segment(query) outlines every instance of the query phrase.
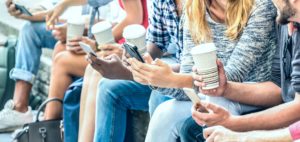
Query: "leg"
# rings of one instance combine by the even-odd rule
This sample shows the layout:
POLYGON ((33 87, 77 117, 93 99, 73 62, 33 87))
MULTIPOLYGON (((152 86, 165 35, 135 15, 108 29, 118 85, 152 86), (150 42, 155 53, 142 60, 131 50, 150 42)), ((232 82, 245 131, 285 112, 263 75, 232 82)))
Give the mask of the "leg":
POLYGON ((169 96, 163 95, 157 91, 152 91, 149 102, 149 113, 151 118, 156 108, 162 103, 168 100, 173 99, 169 96))
POLYGON ((59 40, 56 44, 52 54, 52 58, 54 59, 58 53, 59 53, 66 50, 66 45, 61 43, 59 40))
POLYGON ((81 100, 80 116, 79 133, 79 142, 91 142, 93 141, 95 125, 95 110, 96 106, 95 105, 96 101, 97 87, 99 80, 102 78, 100 74, 96 71, 89 65, 88 64, 84 78, 83 91, 82 89, 81 100), (85 131, 80 131, 83 130, 85 131))
POLYGON ((142 85, 133 81, 118 80, 114 80, 102 79, 99 84, 99 89, 97 94, 96 113, 96 123, 94 141, 99 142, 106 142, 110 141, 117 142, 123 142, 124 140, 126 128, 126 123, 127 111, 128 109, 137 110, 141 110, 148 111, 148 103, 151 91, 151 89, 147 86, 142 85))
POLYGON ((52 36, 51 32, 45 30, 45 23, 35 23, 27 22, 23 27, 19 36, 19 40, 16 49, 16 63, 15 67, 11 72, 11 78, 17 80, 15 90, 13 102, 14 100, 15 110, 21 112, 25 112, 27 111, 29 96, 34 78, 37 73, 40 61, 41 51, 41 47, 46 47, 53 48, 56 42, 56 41, 52 36))
POLYGON ((194 121, 192 117, 190 117, 184 121, 182 126, 179 124, 176 129, 179 131, 179 135, 180 139, 181 142, 205 142, 205 139, 203 137, 203 130, 202 126, 200 126, 194 121))
POLYGON ((44 47, 53 48, 56 42, 51 33, 45 29, 45 23, 40 23, 34 22, 36 23, 27 22, 23 27, 19 35, 18 44, 16 48, 16 63, 15 68, 11 70, 10 74, 10 78, 16 80, 16 84, 14 94, 13 101, 8 101, 6 106, 4 109, 7 111, 0 111, 0 122, 2 122, 0 125, 0 131, 7 129, 11 129, 15 127, 21 126, 26 123, 32 122, 32 114, 30 108, 28 107, 30 91, 36 74, 38 70, 40 61, 41 52, 41 48, 44 47))
MULTIPOLYGON (((85 59, 84 55, 77 55, 67 51, 65 51, 57 54, 55 58, 53 63, 50 82, 50 86, 48 98, 58 98, 63 99, 65 91, 66 91, 69 86, 72 82, 72 77, 77 76, 83 76, 84 74, 85 69, 88 63, 85 59)), ((46 120, 59 118, 61 115, 61 104, 55 102, 53 103, 49 103, 46 108, 45 113, 45 118, 46 120)))
POLYGON ((157 142, 155 141, 164 142, 175 142, 178 137, 178 132, 175 131, 176 126, 179 122, 183 122, 186 119, 191 116, 191 112, 190 110, 192 106, 192 102, 188 101, 177 101, 173 99, 165 102, 158 106, 150 121, 146 138, 145 142, 157 142))

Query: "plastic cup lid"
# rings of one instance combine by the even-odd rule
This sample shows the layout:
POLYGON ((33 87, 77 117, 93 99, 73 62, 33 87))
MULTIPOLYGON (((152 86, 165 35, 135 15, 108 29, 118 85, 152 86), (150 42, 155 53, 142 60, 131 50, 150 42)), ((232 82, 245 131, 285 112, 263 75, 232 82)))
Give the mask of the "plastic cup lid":
POLYGON ((192 47, 191 54, 199 54, 208 53, 214 51, 216 51, 216 47, 215 47, 214 43, 204 43, 206 44, 201 44, 193 48, 192 47))
POLYGON ((129 25, 125 27, 123 33, 123 37, 127 39, 133 39, 138 38, 146 34, 146 30, 142 25, 136 24, 132 24, 134 25, 129 25))
POLYGON ((108 29, 112 28, 112 24, 110 22, 106 21, 101 21, 103 22, 100 22, 92 26, 92 30, 91 30, 93 34, 95 33, 102 32, 108 29))

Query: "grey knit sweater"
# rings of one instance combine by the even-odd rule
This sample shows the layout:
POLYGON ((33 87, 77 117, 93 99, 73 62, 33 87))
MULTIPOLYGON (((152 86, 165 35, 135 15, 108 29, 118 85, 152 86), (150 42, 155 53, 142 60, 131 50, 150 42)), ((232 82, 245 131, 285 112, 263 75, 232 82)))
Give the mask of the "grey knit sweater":
MULTIPOLYGON (((247 25, 238 39, 233 41, 227 38, 225 34, 226 29, 226 25, 214 22, 207 13, 207 18, 209 25, 211 28, 213 41, 217 48, 217 57, 223 62, 228 80, 232 81, 241 82, 261 82, 265 81, 270 80, 271 70, 271 65, 273 57, 275 53, 276 43, 275 21, 276 15, 276 9, 273 4, 271 0, 255 0, 255 6, 254 6, 248 21, 247 25)), ((183 36, 184 44, 181 61, 180 73, 191 73, 191 69, 194 64, 190 51, 194 47, 196 46, 192 39, 189 31, 187 26, 185 26, 183 36)), ((181 89, 173 89, 169 88, 167 89, 159 89, 160 92, 165 95, 169 95, 179 100, 188 100, 187 96, 184 93, 181 89)))

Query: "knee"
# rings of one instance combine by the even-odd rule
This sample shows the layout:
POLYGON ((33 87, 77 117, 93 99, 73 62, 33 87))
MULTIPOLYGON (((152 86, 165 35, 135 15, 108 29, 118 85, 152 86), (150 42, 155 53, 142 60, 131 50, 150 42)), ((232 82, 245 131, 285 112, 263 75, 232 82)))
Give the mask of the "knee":
POLYGON ((56 55, 53 59, 53 64, 54 66, 58 66, 63 67, 62 65, 67 65, 69 60, 70 53, 66 51, 62 52, 61 52, 57 54, 56 55))
POLYGON ((53 51, 52 57, 53 59, 57 56, 56 55, 62 52, 66 49, 66 45, 62 43, 59 41, 58 41, 55 46, 54 50, 53 51))
POLYGON ((37 22, 33 22, 27 21, 23 26, 21 32, 24 34, 28 34, 33 35, 31 34, 36 33, 41 30, 46 30, 42 25, 41 27, 42 23, 37 22))

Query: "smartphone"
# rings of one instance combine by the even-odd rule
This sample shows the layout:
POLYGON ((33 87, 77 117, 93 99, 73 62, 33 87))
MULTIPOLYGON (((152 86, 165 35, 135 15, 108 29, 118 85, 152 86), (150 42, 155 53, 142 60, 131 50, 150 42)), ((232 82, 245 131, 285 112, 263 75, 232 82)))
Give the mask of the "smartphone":
POLYGON ((198 111, 208 113, 208 111, 202 106, 200 97, 198 96, 194 90, 195 89, 187 88, 183 88, 183 90, 185 93, 190 99, 193 103, 194 104, 198 105, 197 106, 198 111))
POLYGON ((143 63, 145 63, 141 55, 138 51, 138 50, 137 46, 134 45, 128 42, 124 43, 122 46, 124 50, 125 48, 126 53, 128 53, 131 57, 135 58, 143 63))
POLYGON ((33 16, 26 7, 19 4, 16 4, 15 2, 15 7, 16 9, 21 11, 21 13, 29 16, 33 16))
POLYGON ((87 54, 91 54, 95 56, 96 58, 97 56, 97 55, 95 51, 90 47, 91 46, 83 42, 79 42, 80 47, 84 50, 83 51, 87 53, 87 54))

